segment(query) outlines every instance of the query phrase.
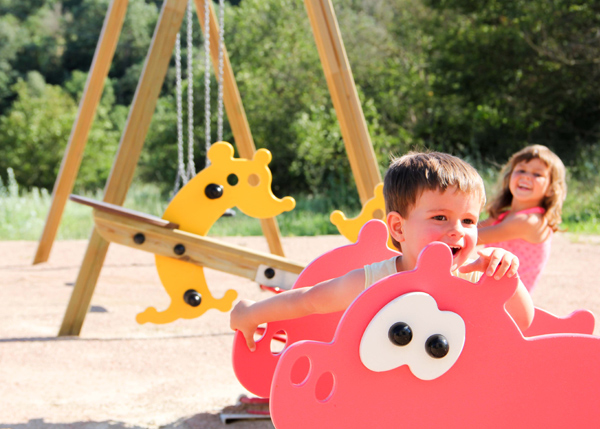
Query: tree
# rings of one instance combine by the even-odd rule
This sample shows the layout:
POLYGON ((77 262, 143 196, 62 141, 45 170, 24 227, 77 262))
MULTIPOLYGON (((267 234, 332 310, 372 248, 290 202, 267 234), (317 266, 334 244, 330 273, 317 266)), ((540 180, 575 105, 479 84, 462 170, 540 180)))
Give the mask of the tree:
MULTIPOLYGON (((32 186, 49 189, 53 187, 77 111, 76 103, 66 91, 57 86, 46 84, 42 76, 36 72, 30 72, 27 80, 19 80, 14 87, 17 98, 7 115, 0 117, 0 139, 3 143, 0 147, 0 173, 5 180, 7 168, 13 167, 18 184, 28 188, 32 186)), ((119 130, 115 129, 108 115, 111 110, 110 96, 99 107, 96 120, 89 136, 84 159, 78 177, 77 186, 93 189, 103 185, 109 173, 118 140, 119 130)), ((85 82, 84 76, 79 76, 79 82, 85 82)))
POLYGON ((429 69, 434 95, 431 121, 423 126, 421 134, 434 147, 482 159, 504 161, 509 154, 529 143, 540 143, 551 147, 568 163, 573 162, 584 147, 597 144, 600 136, 600 90, 597 84, 600 71, 600 5, 592 0, 569 1, 565 0, 540 1, 478 2, 467 0, 432 0, 428 3, 435 9, 427 29, 433 40, 429 52, 431 60, 429 69))

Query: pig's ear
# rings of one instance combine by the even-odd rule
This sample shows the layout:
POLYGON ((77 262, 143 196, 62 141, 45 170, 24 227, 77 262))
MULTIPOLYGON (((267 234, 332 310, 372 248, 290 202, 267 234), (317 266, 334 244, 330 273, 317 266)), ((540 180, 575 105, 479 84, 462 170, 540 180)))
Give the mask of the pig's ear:
POLYGON ((450 249, 446 244, 439 242, 432 242, 425 247, 420 253, 418 258, 417 265, 417 270, 424 270, 429 273, 439 273, 446 276, 449 274, 452 266, 452 253, 450 249))
POLYGON ((388 239, 388 230, 386 225, 383 221, 376 219, 372 219, 365 223, 361 229, 358 236, 358 242, 365 242, 367 241, 380 244, 385 247, 388 239))
POLYGON ((519 283, 518 275, 509 279, 506 275, 499 280, 496 280, 492 277, 483 274, 482 277, 477 284, 485 290, 485 294, 491 303, 498 301, 504 304, 514 295, 519 283))

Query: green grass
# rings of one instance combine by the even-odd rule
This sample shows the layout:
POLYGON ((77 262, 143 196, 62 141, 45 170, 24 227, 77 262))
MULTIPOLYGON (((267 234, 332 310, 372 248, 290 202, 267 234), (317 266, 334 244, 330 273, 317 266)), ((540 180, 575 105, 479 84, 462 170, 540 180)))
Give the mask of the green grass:
MULTIPOLYGON (((14 179, 14 175, 9 168, 8 174, 9 178, 7 185, 0 181, 0 240, 39 240, 51 202, 51 197, 47 190, 33 189, 29 191, 21 190, 14 179)), ((329 221, 330 213, 336 209, 327 197, 295 196, 297 203, 295 210, 276 217, 283 236, 309 236, 329 234, 338 234, 337 230, 329 221)), ((597 183, 582 183, 571 180, 569 184, 569 193, 563 208, 563 229, 576 234, 600 234, 600 178, 597 183)), ((85 239, 89 237, 93 224, 90 207, 77 204, 69 201, 65 208, 58 233, 57 239, 85 239)), ((146 184, 136 184, 129 190, 125 207, 146 213, 160 216, 169 202, 162 196, 158 187, 146 184)), ((236 216, 224 217, 215 223, 209 235, 214 236, 257 236, 263 234, 259 221, 236 210, 236 216)), ((358 214, 358 208, 340 208, 349 218, 358 214)), ((102 200, 102 191, 83 195, 98 200, 102 200)), ((492 182, 486 179, 486 185, 492 182)))
MULTIPOLYGON (((51 202, 51 194, 46 190, 33 189, 28 192, 20 189, 14 178, 14 173, 9 169, 8 173, 9 179, 7 184, 0 182, 0 240, 39 240, 44 226, 51 202)), ((291 212, 276 217, 283 236, 298 236, 332 234, 337 234, 337 229, 329 222, 329 215, 335 208, 324 198, 305 197, 297 199, 296 208, 291 212)), ((57 239, 88 239, 93 226, 92 211, 90 207, 68 201, 63 214, 58 232, 57 239)), ((168 203, 157 186, 145 184, 134 184, 129 191, 124 207, 158 216, 162 214, 168 203)), ((258 236, 263 234, 259 220, 251 218, 236 210, 236 216, 222 218, 212 227, 209 236, 258 236)), ((99 200, 102 200, 102 191, 91 193, 84 193, 80 195, 99 200)), ((349 216, 355 216, 359 211, 339 208, 349 216)))
POLYGON ((563 221, 562 228, 569 232, 583 234, 600 234, 600 184, 576 182, 571 181, 569 184, 569 190, 567 198, 563 207, 563 221))

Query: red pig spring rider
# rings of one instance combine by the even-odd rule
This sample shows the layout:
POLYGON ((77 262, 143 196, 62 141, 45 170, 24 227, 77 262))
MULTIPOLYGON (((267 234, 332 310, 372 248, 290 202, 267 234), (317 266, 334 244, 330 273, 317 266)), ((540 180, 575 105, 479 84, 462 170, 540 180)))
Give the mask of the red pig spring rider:
MULTIPOLYGON (((536 308, 533 326, 523 335, 503 307, 516 289, 517 280, 505 278, 498 281, 486 276, 477 285, 450 275, 451 251, 442 243, 433 243, 423 250, 415 270, 394 275, 380 281, 362 293, 345 312, 331 340, 294 342, 303 334, 297 333, 293 342, 289 332, 287 348, 278 356, 270 390, 270 410, 276 428, 356 428, 373 427, 382 428, 409 427, 486 428, 594 427, 600 403, 600 338, 590 334, 593 330, 593 317, 590 312, 580 311, 561 319, 536 308)), ((362 240, 382 240, 377 230, 385 231, 385 224, 374 220, 363 228, 357 244, 343 247, 323 255, 306 268, 305 273, 318 266, 323 257, 334 267, 335 254, 341 252, 341 262, 348 258, 342 249, 359 249, 362 240)), ((268 378, 269 370, 254 362, 253 369, 268 378)), ((284 329, 291 321, 281 321, 277 329, 284 329)), ((235 343, 234 360, 241 344, 235 343)))

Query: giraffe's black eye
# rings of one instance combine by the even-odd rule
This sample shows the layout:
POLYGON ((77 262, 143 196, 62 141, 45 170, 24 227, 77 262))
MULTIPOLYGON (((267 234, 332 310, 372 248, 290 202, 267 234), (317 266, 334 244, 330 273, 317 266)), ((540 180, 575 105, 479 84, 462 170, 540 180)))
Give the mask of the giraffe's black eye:
POLYGON ((391 342, 395 345, 400 346, 405 346, 411 342, 413 335, 412 331, 409 325, 402 322, 398 322, 391 326, 388 332, 388 337, 391 342))
POLYGON ((220 198, 223 194, 223 188, 221 185, 215 184, 210 184, 206 186, 205 191, 205 195, 210 199, 216 199, 220 198))
POLYGON ((184 301, 189 305, 193 307, 196 307, 200 305, 202 300, 201 296, 196 290, 190 289, 191 290, 187 290, 184 294, 184 301))
POLYGON ((236 186, 239 181, 238 176, 234 174, 230 174, 227 178, 227 183, 232 186, 236 186))

